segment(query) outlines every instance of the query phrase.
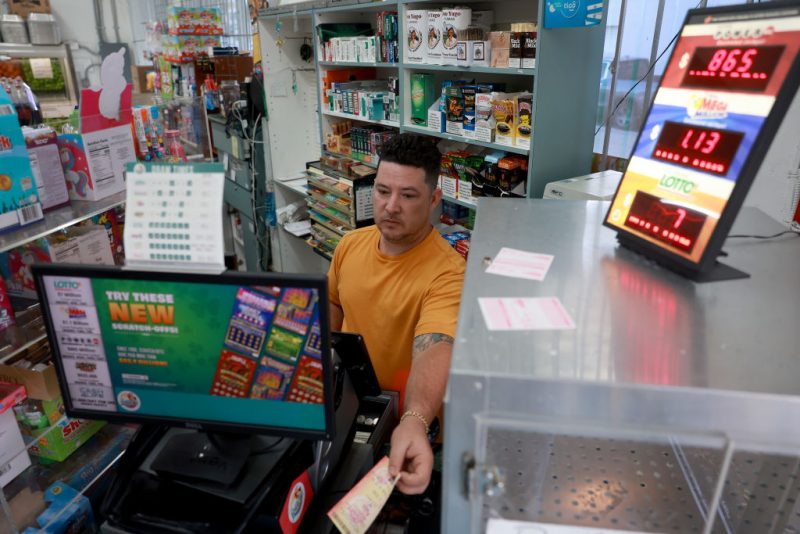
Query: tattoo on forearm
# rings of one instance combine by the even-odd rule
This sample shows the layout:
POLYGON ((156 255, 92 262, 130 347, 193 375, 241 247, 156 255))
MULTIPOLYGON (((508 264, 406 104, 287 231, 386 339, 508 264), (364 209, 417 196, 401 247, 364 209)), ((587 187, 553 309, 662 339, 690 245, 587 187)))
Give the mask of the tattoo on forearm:
POLYGON ((413 345, 413 354, 416 355, 423 352, 432 346, 438 343, 446 343, 450 345, 454 343, 453 337, 439 333, 434 333, 430 334, 425 334, 415 337, 413 345))

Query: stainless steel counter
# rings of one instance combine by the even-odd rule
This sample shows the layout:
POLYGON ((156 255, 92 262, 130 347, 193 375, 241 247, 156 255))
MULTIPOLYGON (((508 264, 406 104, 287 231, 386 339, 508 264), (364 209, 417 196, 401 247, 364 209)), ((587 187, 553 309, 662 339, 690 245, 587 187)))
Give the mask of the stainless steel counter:
MULTIPOLYGON (((800 237, 788 236, 768 241, 730 238, 723 249, 729 254, 723 261, 750 274, 750 279, 702 284, 686 280, 617 245, 614 232, 601 225, 608 203, 538 200, 481 199, 470 251, 446 403, 444 519, 445 532, 478 531, 470 504, 487 503, 478 497, 468 500, 464 494, 463 455, 474 455, 478 466, 487 463, 500 428, 529 431, 539 436, 584 435, 613 440, 621 437, 667 446, 673 453, 675 441, 713 450, 718 457, 716 478, 725 478, 731 459, 742 451, 800 456, 800 237), (574 330, 489 332, 476 301, 481 297, 553 297, 558 297, 577 325, 574 330), (492 259, 503 246, 555 256, 545 281, 536 282, 485 274, 486 258, 492 259)), ((771 234, 784 229, 761 211, 745 207, 731 234, 771 234)), ((706 504, 716 506, 712 482, 706 504)))

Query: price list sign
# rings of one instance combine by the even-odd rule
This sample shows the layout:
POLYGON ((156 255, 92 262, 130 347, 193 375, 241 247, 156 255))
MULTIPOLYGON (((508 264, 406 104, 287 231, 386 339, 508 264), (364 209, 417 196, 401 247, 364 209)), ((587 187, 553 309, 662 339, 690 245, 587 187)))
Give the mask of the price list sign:
POLYGON ((224 173, 222 164, 203 164, 176 166, 133 164, 127 180, 127 205, 125 235, 127 265, 132 267, 171 266, 183 268, 190 264, 194 270, 224 270, 224 253, 222 217, 224 173))

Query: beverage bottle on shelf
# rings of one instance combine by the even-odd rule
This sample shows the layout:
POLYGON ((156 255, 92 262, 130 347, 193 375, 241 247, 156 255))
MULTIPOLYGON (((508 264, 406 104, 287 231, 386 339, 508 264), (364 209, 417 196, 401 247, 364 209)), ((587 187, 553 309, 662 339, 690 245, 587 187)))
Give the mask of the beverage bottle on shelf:
POLYGON ((169 159, 178 162, 186 162, 188 161, 183 147, 179 139, 180 131, 178 130, 165 130, 164 134, 166 147, 169 159))

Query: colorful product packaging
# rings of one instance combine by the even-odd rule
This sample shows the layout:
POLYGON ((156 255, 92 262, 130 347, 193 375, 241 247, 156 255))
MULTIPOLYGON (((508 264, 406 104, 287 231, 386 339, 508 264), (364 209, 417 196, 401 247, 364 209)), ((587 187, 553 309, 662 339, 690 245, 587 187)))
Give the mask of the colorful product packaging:
POLYGON ((14 408, 15 416, 19 427, 22 433, 27 436, 34 436, 38 433, 56 423, 64 414, 63 398, 59 395, 56 399, 42 400, 29 398, 17 404, 14 408))
POLYGON ((424 73, 412 73, 410 79, 411 103, 411 120, 413 124, 421 126, 428 126, 428 110, 435 101, 436 95, 435 80, 433 75, 424 73))
POLYGON ((531 137, 532 133, 533 106, 532 93, 522 93, 517 97, 516 116, 516 132, 515 145, 519 147, 530 148, 531 137))
POLYGON ((2 87, 0 87, 0 211, 0 232, 5 231, 43 219, 43 212, 25 141, 13 103, 2 87))
POLYGON ((222 16, 220 7, 199 7, 197 8, 173 6, 168 8, 167 17, 168 30, 170 35, 223 35, 224 31, 222 23, 222 16))
POLYGON ((521 68, 522 58, 523 37, 524 33, 522 32, 511 32, 510 41, 508 65, 509 68, 521 68))
POLYGON ((62 134, 58 136, 58 145, 70 199, 96 201, 125 190, 124 170, 127 163, 136 161, 136 157, 131 128, 132 114, 131 106, 132 94, 132 84, 127 84, 119 96, 120 100, 117 116, 109 118, 101 114, 100 109, 101 92, 88 89, 83 89, 80 106, 81 134, 62 134))
POLYGON ((516 106, 516 95, 512 94, 497 93, 493 101, 493 107, 496 125, 495 130, 495 143, 513 146, 516 132, 515 126, 516 106))
POLYGON ((426 63, 438 65, 442 63, 442 20, 443 12, 440 10, 427 10, 426 15, 427 22, 426 43, 426 63))
POLYGON ((48 126, 37 128, 22 127, 37 191, 44 211, 70 203, 63 169, 61 165, 56 133, 54 129, 48 126))
POLYGON ((208 48, 217 47, 221 46, 221 38, 217 35, 166 35, 162 37, 162 47, 164 58, 168 61, 174 63, 188 63, 192 62, 197 58, 199 54, 206 52, 208 48))
POLYGON ((442 63, 446 65, 457 65, 457 44, 459 40, 459 33, 468 28, 471 21, 472 10, 468 7, 455 7, 451 8, 443 9, 441 22, 442 32, 442 63))
POLYGON ((461 86, 453 85, 445 89, 445 99, 446 107, 445 111, 446 117, 446 132, 455 135, 463 135, 464 131, 464 97, 461 86))
POLYGON ((29 448, 30 454, 55 461, 63 461, 68 457, 106 424, 102 421, 93 421, 66 417, 44 434, 38 437, 35 444, 29 448))
POLYGON ((492 93, 482 93, 480 92, 475 95, 475 138, 485 142, 494 142, 494 132, 496 125, 492 105, 492 101, 494 97, 492 93))
POLYGON ((425 38, 428 25, 427 14, 427 10, 406 10, 406 61, 410 63, 425 63, 427 56, 427 39, 425 38))
POLYGON ((4 278, 0 276, 0 333, 4 332, 8 328, 16 324, 15 315, 10 300, 4 278))
POLYGON ((81 494, 75 489, 58 480, 48 488, 44 495, 44 501, 49 504, 48 508, 38 516, 36 521, 41 528, 26 528, 22 534, 58 534, 82 532, 94 532, 96 528, 91 505, 89 499, 81 494))

